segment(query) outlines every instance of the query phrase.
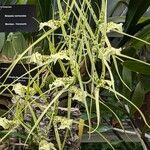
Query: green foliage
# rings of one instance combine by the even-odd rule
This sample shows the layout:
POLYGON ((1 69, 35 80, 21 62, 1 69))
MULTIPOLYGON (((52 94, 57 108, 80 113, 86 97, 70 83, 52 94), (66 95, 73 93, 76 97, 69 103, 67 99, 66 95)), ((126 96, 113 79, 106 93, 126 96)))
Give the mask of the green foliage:
POLYGON ((125 61, 123 64, 124 66, 134 72, 138 72, 142 74, 149 75, 150 75, 150 70, 149 66, 145 65, 147 64, 142 64, 139 62, 128 60, 129 61, 125 61))
MULTIPOLYGON (((150 32, 150 27, 148 26, 144 28, 136 34, 137 37, 146 41, 150 42, 150 36, 149 38, 150 32)), ((140 50, 146 45, 142 42, 134 40, 136 39, 132 39, 126 44, 130 47, 134 47, 136 50, 136 52, 142 51, 140 50)))
POLYGON ((5 33, 0 33, 0 40, 1 38, 0 43, 0 52, 2 49, 4 44, 5 38, 5 33))
MULTIPOLYGON (((150 23, 150 21, 149 20, 142 23, 143 24, 138 24, 138 22, 143 15, 146 11, 150 5, 150 1, 148 0, 139 0, 137 4, 137 1, 135 0, 131 0, 129 1, 128 10, 126 15, 126 19, 124 25, 124 32, 125 32, 132 35, 139 31, 141 29, 145 26, 150 23)), ((121 40, 120 45, 120 46, 124 46, 122 45, 126 43, 124 42, 127 42, 128 39, 129 38, 125 37, 121 40)))
MULTIPOLYGON (((141 82, 139 82, 136 87, 134 92, 133 93, 131 100, 138 108, 142 108, 141 107, 144 101, 144 90, 143 86, 141 82)), ((130 111, 131 115, 135 113, 136 109, 132 107, 131 106, 130 111)))
POLYGON ((3 48, 1 54, 7 57, 8 58, 12 58, 12 59, 16 57, 18 55, 22 53, 27 47, 27 43, 22 33, 17 32, 15 33, 9 33, 9 35, 8 35, 6 40, 3 46, 3 48))
POLYGON ((137 1, 135 0, 130 0, 128 8, 128 11, 126 16, 126 20, 124 26, 124 31, 127 33, 131 33, 131 32, 135 27, 141 17, 148 8, 150 5, 150 1, 148 0, 139 0, 137 4, 137 1))
MULTIPOLYGON (((95 150, 111 150, 109 146, 105 143, 83 143, 81 147, 82 147, 81 150, 92 150, 90 149, 95 150)), ((126 150, 127 150, 123 144, 123 142, 112 142, 113 146, 114 144, 115 150, 121 150, 119 149, 126 150)), ((128 144, 131 149, 137 150, 141 150, 142 148, 142 146, 137 143, 130 143, 128 144)))
POLYGON ((1 0, 0 3, 1 5, 14 4, 16 3, 16 0, 1 0))

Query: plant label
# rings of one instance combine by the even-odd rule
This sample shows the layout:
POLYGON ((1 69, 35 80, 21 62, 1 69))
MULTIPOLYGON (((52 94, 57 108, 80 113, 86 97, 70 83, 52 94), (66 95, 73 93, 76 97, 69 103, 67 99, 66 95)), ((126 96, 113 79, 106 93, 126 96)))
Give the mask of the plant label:
POLYGON ((0 5, 0 32, 18 32, 16 31, 24 32, 34 32, 38 30, 38 24, 36 20, 35 21, 36 15, 36 6, 34 5, 0 5))
MULTIPOLYGON (((3 88, 3 85, 10 84, 8 85, 12 84, 21 83, 23 85, 28 85, 28 84, 35 76, 38 72, 38 69, 35 69, 36 65, 32 64, 16 64, 14 68, 13 68, 11 72, 6 72, 9 67, 10 67, 11 63, 0 63, 0 87, 1 85, 0 91, 4 90, 5 86, 3 88)), ((39 83, 41 83, 41 75, 39 75, 39 83)), ((7 90, 5 91, 4 92, 4 93, 8 93, 8 90, 7 90)), ((11 87, 8 89, 11 90, 11 87)))

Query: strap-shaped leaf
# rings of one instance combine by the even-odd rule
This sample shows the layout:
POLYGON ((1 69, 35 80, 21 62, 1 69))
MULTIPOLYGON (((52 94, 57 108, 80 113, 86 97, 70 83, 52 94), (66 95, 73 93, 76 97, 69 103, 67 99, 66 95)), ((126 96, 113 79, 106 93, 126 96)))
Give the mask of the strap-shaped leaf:
POLYGON ((150 66, 143 63, 142 63, 135 61, 127 60, 129 61, 125 61, 123 64, 125 67, 134 72, 136 72, 147 75, 150 75, 150 66))
POLYGON ((135 0, 130 0, 128 8, 128 10, 125 23, 124 26, 125 32, 127 32, 127 33, 131 31, 132 29, 137 23, 141 17, 148 8, 150 5, 150 0, 137 0, 139 1, 135 0))
MULTIPOLYGON (((150 5, 150 0, 130 0, 128 7, 128 13, 127 11, 126 19, 124 25, 124 32, 129 33, 127 34, 132 34, 132 35, 134 34, 143 27, 145 27, 143 26, 149 24, 149 19, 147 23, 147 21, 142 24, 138 25, 137 24, 139 20, 146 11, 150 5)), ((125 36, 121 41, 119 44, 119 47, 123 45, 129 38, 125 36)))
POLYGON ((1 38, 0 43, 0 52, 4 44, 5 38, 5 33, 1 32, 3 33, 0 33, 0 40, 1 38))
MULTIPOLYGON (((141 82, 139 82, 136 87, 131 100, 139 109, 141 107, 144 101, 144 90, 143 86, 141 82)), ((130 113, 132 114, 136 111, 137 111, 132 105, 130 108, 130 113)))
POLYGON ((47 21, 52 18, 53 18, 53 9, 56 9, 53 7, 56 7, 52 5, 55 3, 55 4, 57 3, 53 0, 39 0, 38 3, 39 10, 40 12, 40 17, 41 15, 42 22, 47 21))

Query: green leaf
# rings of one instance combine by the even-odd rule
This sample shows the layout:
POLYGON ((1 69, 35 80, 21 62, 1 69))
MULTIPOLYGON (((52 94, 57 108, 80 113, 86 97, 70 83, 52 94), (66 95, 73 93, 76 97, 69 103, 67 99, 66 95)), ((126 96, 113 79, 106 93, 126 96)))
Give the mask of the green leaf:
POLYGON ((3 33, 0 33, 0 53, 1 51, 1 50, 4 44, 5 38, 5 33, 1 32, 3 33))
MULTIPOLYGON (((137 33, 137 37, 148 42, 150 42, 150 35, 149 37, 150 33, 150 26, 145 27, 144 29, 137 33)), ((142 50, 142 47, 146 44, 140 41, 134 40, 136 39, 131 39, 129 43, 127 44, 130 45, 132 48, 133 46, 136 50, 137 51, 142 50)))
MULTIPOLYGON (((139 27, 141 28, 137 27, 138 20, 139 21, 142 16, 146 11, 150 5, 150 0, 138 0, 138 3, 137 0, 130 0, 128 7, 128 13, 127 11, 126 19, 124 25, 124 32, 129 33, 127 34, 132 34, 132 35, 139 31, 140 29, 144 27, 144 26, 139 27)), ((129 38, 125 36, 124 37, 119 44, 119 46, 122 46, 129 38)))
POLYGON ((126 8, 126 7, 128 0, 108 0, 108 2, 107 13, 109 17, 116 16, 121 16, 119 15, 123 13, 123 12, 126 8))
POLYGON ((132 75, 130 70, 125 67, 123 67, 122 76, 123 76, 123 80, 131 89, 132 87, 132 75))
POLYGON ((150 5, 150 0, 138 0, 138 3, 137 0, 130 0, 128 8, 128 10, 125 23, 124 26, 125 32, 127 32, 127 33, 131 31, 135 26, 141 17, 148 8, 150 5))
POLYGON ((17 4, 26 4, 27 2, 27 0, 17 0, 17 4))
POLYGON ((57 6, 53 7, 55 6, 53 5, 57 3, 53 0, 38 0, 38 4, 37 2, 38 6, 37 9, 38 7, 38 12, 40 12, 41 21, 43 22, 48 21, 48 20, 53 18, 54 14, 54 9, 57 9, 55 7, 57 6))
POLYGON ((16 0, 0 0, 0 5, 9 5, 17 3, 16 2, 16 0))
POLYGON ((122 54, 132 57, 134 57, 136 53, 136 49, 135 48, 130 46, 129 48, 126 48, 122 50, 122 54))
POLYGON ((102 133, 112 130, 114 128, 112 126, 100 125, 97 130, 98 132, 102 133))
MULTIPOLYGON (((132 101, 139 109, 141 107, 144 101, 144 90, 143 86, 141 82, 139 82, 136 87, 132 96, 131 102, 132 101)), ((135 107, 130 106, 130 111, 131 115, 136 111, 135 107)))
POLYGON ((100 15, 99 11, 101 10, 99 10, 101 6, 101 0, 94 0, 90 1, 91 3, 91 5, 97 17, 98 19, 99 17, 99 13, 100 15))
POLYGON ((7 39, 4 44, 2 51, 2 55, 5 55, 6 57, 13 58, 19 54, 21 54, 27 47, 27 43, 22 33, 18 32, 16 33, 9 33, 9 36, 8 34, 7 39))
MULTIPOLYGON (((80 117, 82 119, 86 121, 87 119, 88 121, 88 118, 87 113, 85 113, 83 112, 80 117)), ((96 118, 96 114, 95 113, 91 113, 90 117, 91 119, 96 118)))
POLYGON ((134 61, 128 60, 130 61, 126 61, 123 63, 123 67, 124 66, 130 70, 134 72, 136 72, 147 75, 150 75, 150 66, 143 63, 137 62, 138 61, 134 61))
POLYGON ((28 0, 27 3, 28 4, 32 4, 36 5, 38 0, 28 0))
POLYGON ((141 75, 140 79, 143 85, 145 92, 146 93, 150 91, 150 75, 141 75))
MULTIPOLYGON (((128 68, 124 67, 123 66, 122 75, 123 80, 130 89, 132 89, 132 74, 130 70, 128 68)), ((122 94, 128 98, 130 98, 131 91, 128 89, 123 85, 122 94)))

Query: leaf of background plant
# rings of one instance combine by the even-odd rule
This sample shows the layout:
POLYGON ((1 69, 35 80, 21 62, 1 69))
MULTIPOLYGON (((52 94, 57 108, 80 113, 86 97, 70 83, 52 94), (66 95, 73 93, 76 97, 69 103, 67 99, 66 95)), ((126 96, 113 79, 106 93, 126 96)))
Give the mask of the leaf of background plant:
POLYGON ((147 65, 136 61, 127 60, 129 61, 125 61, 123 64, 123 66, 124 66, 130 70, 134 72, 136 72, 147 75, 150 75, 150 66, 147 65))
MULTIPOLYGON (((137 37, 148 42, 150 42, 150 35, 149 37, 150 33, 150 26, 145 27, 143 30, 142 30, 137 33, 137 37)), ((128 42, 130 43, 126 43, 129 44, 126 46, 130 45, 129 46, 136 48, 136 50, 140 50, 141 49, 144 44, 145 46, 145 43, 138 41, 134 39, 132 39, 128 42)))
POLYGON ((132 75, 130 70, 125 67, 123 67, 122 76, 123 76, 123 80, 131 89, 132 87, 132 75))
POLYGON ((43 22, 47 21, 53 18, 53 12, 55 8, 54 9, 54 4, 56 4, 55 0, 39 0, 38 3, 38 10, 40 13, 42 23, 43 22))
MULTIPOLYGON (((83 120, 87 121, 88 119, 88 117, 86 113, 82 113, 80 118, 83 120)), ((90 117, 91 119, 96 118, 96 114, 94 113, 92 113, 90 117)))
POLYGON ((2 52, 1 54, 7 56, 5 57, 14 58, 17 54, 21 54, 27 47, 27 43, 22 33, 18 32, 14 33, 11 33, 7 36, 7 40, 5 42, 3 47, 2 52))
POLYGON ((111 15, 114 10, 114 9, 118 2, 118 0, 108 0, 107 13, 108 17, 111 16, 111 15))
POLYGON ((1 50, 4 44, 5 38, 5 33, 1 32, 3 33, 0 33, 0 53, 1 51, 1 50))
POLYGON ((91 2, 91 6, 92 6, 95 13, 98 18, 99 18, 99 13, 101 5, 101 0, 92 0, 91 2))
POLYGON ((147 11, 146 11, 144 15, 145 17, 149 17, 150 15, 150 6, 147 11))
MULTIPOLYGON (((11 42, 7 41, 5 41, 4 48, 3 46, 2 53, 1 54, 7 58, 13 58, 15 54, 14 53, 14 52, 11 42)), ((3 59, 4 62, 7 62, 5 61, 7 60, 3 59)))
POLYGON ((30 4, 37 4, 37 1, 39 0, 28 0, 27 3, 30 4))
POLYGON ((142 82, 144 89, 145 93, 150 92, 150 75, 141 75, 140 80, 142 82))
MULTIPOLYGON (((147 10, 150 5, 150 0, 130 0, 128 7, 128 11, 126 16, 126 20, 124 26, 124 32, 129 33, 127 34, 131 34, 135 33, 134 30, 135 32, 135 28, 139 20, 142 16, 147 10)), ((126 42, 128 38, 126 36, 120 41, 122 42, 118 45, 121 46, 126 42)))
POLYGON ((107 11, 108 17, 117 16, 122 16, 120 15, 124 14, 125 10, 127 6, 127 1, 129 0, 122 0, 124 1, 120 0, 108 0, 108 4, 107 11))
MULTIPOLYGON (((141 107, 144 101, 144 90, 143 86, 141 82, 139 82, 136 87, 132 96, 132 97, 131 101, 139 108, 141 107)), ((130 106, 130 111, 131 115, 135 112, 137 111, 134 107, 130 106)))
POLYGON ((122 54, 132 57, 135 57, 136 51, 137 50, 133 47, 128 47, 130 48, 126 48, 122 50, 122 54))
MULTIPOLYGON (((25 140, 26 138, 26 134, 25 133, 23 134, 20 132, 14 132, 16 131, 12 132, 9 134, 9 136, 7 136, 5 140, 8 138, 10 138, 10 136, 16 136, 14 137, 17 139, 21 139, 25 140)), ((7 134, 8 134, 9 130, 1 130, 0 133, 0 138, 2 138, 7 134)))
POLYGON ((26 4, 27 2, 27 0, 17 0, 17 4, 26 4))
MULTIPOLYGON (((1 130, 0 133, 0 138, 2 138, 10 131, 6 130, 1 130)), ((6 139, 9 138, 8 136, 6 139)))
POLYGON ((138 3, 137 0, 130 0, 128 8, 128 10, 125 23, 124 26, 124 31, 128 33, 130 32, 137 23, 138 21, 144 13, 148 8, 150 5, 150 0, 138 0, 138 3))
MULTIPOLYGON (((127 84, 129 88, 132 89, 132 75, 131 70, 130 70, 125 67, 123 67, 122 74, 122 78, 123 80, 126 84, 126 86, 127 84)), ((122 91, 123 95, 127 97, 128 98, 130 98, 131 91, 128 90, 130 89, 127 89, 123 84, 123 88, 122 91)))
POLYGON ((43 22, 47 21, 51 19, 52 19, 54 14, 53 13, 54 9, 56 9, 56 4, 55 6, 53 5, 57 3, 56 2, 55 0, 27 0, 27 4, 32 4, 36 5, 36 9, 38 21, 43 22))
POLYGON ((0 0, 0 5, 2 5, 15 4, 16 2, 16 0, 0 0))
POLYGON ((102 133, 112 130, 114 128, 112 126, 104 125, 100 125, 97 129, 98 132, 102 133))

